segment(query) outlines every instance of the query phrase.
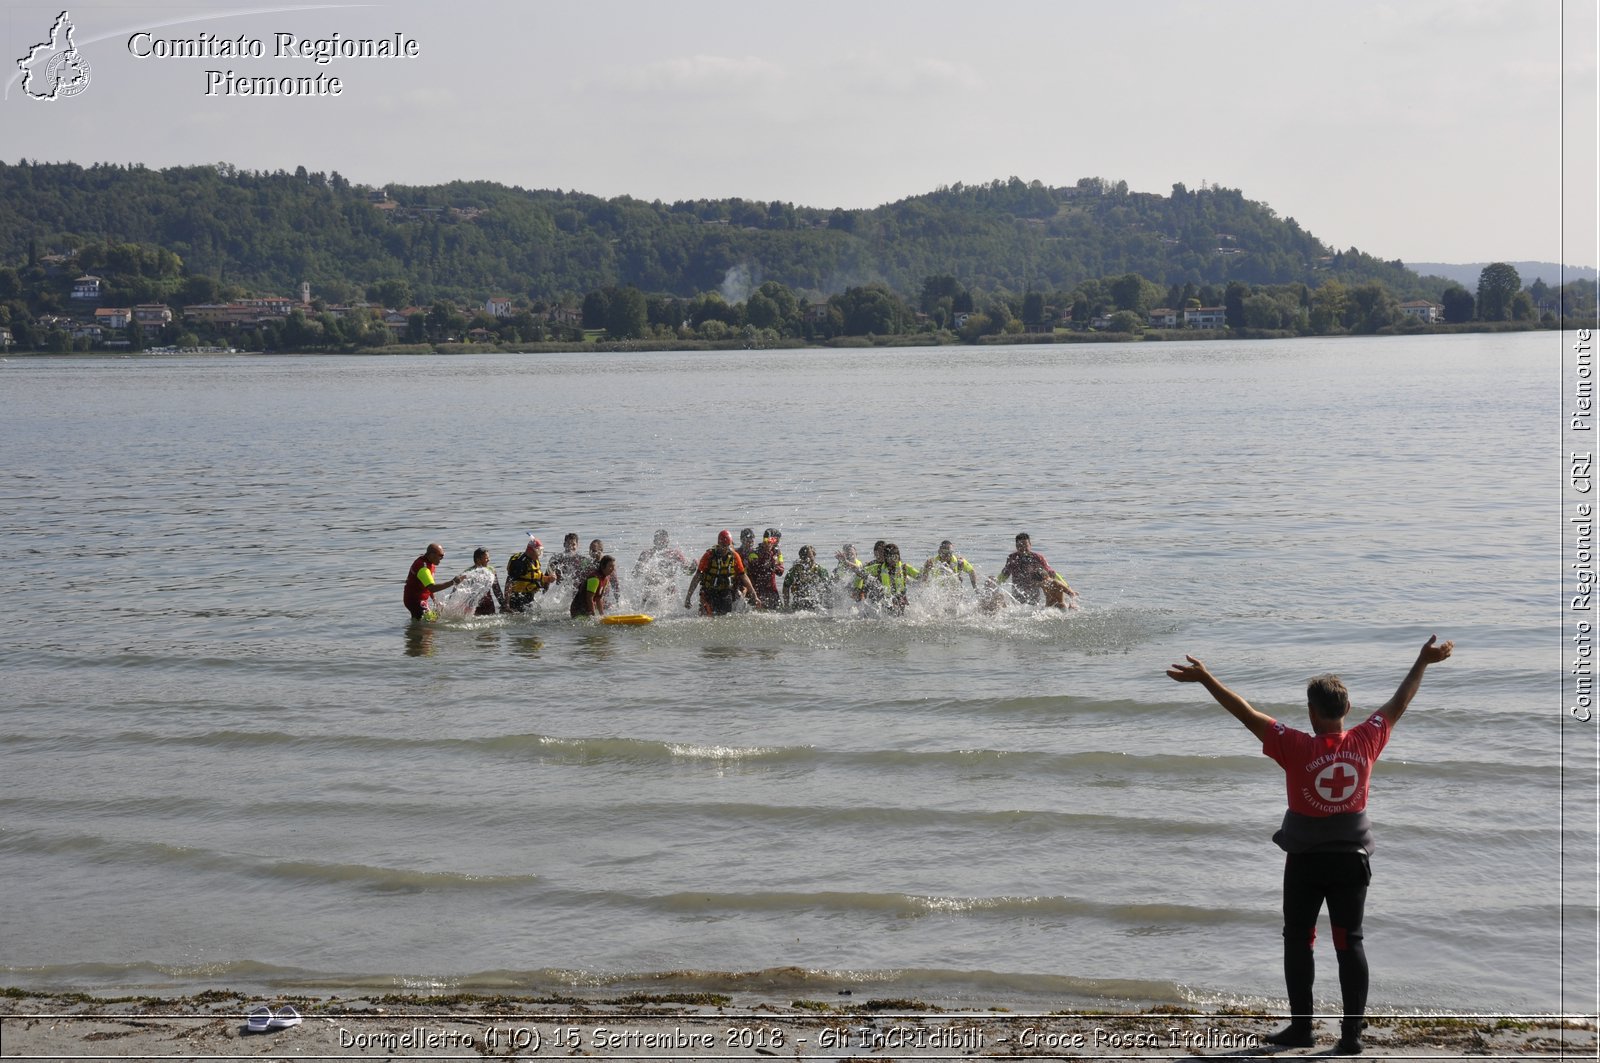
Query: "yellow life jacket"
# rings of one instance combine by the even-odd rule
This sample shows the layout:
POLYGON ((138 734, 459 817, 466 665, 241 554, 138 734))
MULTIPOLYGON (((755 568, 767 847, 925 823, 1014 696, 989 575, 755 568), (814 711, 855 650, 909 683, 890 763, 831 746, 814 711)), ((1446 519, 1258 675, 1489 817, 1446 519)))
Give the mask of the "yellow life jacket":
POLYGON ((507 578, 506 592, 511 594, 532 595, 546 588, 542 566, 523 552, 511 556, 506 566, 507 578))
POLYGON ((702 576, 701 585, 709 590, 721 592, 731 590, 735 587, 736 577, 738 573, 738 560, 733 552, 720 556, 712 551, 706 562, 706 568, 702 576))

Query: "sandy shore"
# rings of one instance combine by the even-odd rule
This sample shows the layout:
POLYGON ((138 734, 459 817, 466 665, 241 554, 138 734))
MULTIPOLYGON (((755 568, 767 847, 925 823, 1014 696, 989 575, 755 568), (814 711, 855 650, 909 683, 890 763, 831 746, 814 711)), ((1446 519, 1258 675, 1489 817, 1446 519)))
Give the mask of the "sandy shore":
MULTIPOLYGON (((585 1057, 604 1060, 793 1059, 901 1060, 1009 1056, 1097 1059, 1331 1055, 1337 1021, 1319 1020, 1316 1048, 1283 1050, 1263 1044, 1263 1035, 1281 1026, 1281 1019, 1253 1014, 1179 1014, 1163 1010, 1117 1014, 1024 1014, 1006 1011, 942 1010, 906 1000, 796 1001, 786 1005, 743 1003, 718 995, 634 995, 592 999, 487 996, 245 997, 225 990, 181 998, 108 999, 6 990, 0 998, 0 1059, 202 1059, 257 1057, 283 1060, 391 1058, 444 1059, 585 1057), (260 1033, 249 1030, 248 1014, 262 1005, 293 1008, 303 1021, 260 1033)), ((1371 1018, 1365 1037, 1367 1059, 1596 1058, 1596 1023, 1540 1017, 1378 1017, 1371 1018)))

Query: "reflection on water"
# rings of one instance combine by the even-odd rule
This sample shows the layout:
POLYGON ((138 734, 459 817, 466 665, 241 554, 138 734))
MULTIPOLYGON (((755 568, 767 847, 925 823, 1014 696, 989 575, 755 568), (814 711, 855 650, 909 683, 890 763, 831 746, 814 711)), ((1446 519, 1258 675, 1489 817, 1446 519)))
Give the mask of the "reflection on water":
POLYGON ((435 623, 425 620, 411 622, 404 627, 405 654, 412 657, 429 656, 434 652, 434 643, 436 632, 435 623))

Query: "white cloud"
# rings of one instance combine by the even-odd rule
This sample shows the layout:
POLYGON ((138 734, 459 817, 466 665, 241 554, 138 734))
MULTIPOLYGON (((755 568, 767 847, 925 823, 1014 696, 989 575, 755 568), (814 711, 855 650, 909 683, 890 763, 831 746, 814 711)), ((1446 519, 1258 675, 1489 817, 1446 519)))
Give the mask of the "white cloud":
POLYGON ((848 88, 859 91, 917 95, 947 91, 977 92, 984 87, 984 78, 968 63, 926 56, 887 56, 877 52, 845 54, 825 64, 823 75, 836 80, 843 80, 848 88))
POLYGON ((783 66, 755 55, 736 57, 717 55, 698 54, 656 61, 616 72, 604 82, 591 81, 584 89, 609 86, 647 93, 715 94, 770 90, 780 86, 788 76, 783 66))

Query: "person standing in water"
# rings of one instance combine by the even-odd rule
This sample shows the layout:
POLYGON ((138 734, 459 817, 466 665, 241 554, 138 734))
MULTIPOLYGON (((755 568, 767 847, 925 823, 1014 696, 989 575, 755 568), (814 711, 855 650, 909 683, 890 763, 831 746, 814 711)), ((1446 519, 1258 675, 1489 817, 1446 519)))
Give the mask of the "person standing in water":
POLYGON ((910 581, 919 578, 920 571, 902 561, 897 543, 883 543, 880 556, 875 546, 875 555, 882 558, 866 565, 863 572, 867 601, 881 604, 890 615, 901 615, 908 604, 907 588, 910 581))
POLYGON ((508 612, 523 613, 530 607, 536 595, 546 590, 561 578, 559 573, 554 571, 545 572, 542 565, 542 542, 530 533, 527 545, 523 551, 514 555, 507 561, 506 608, 508 612))
POLYGON ((585 566, 585 560, 579 549, 580 538, 576 532, 570 532, 564 535, 562 552, 552 559, 550 566, 560 579, 574 584, 582 574, 585 566))
POLYGON ((752 606, 759 607, 759 601, 745 571, 743 561, 733 547, 731 532, 724 530, 719 532, 716 545, 703 554, 691 579, 684 600, 684 607, 689 609, 696 587, 700 589, 700 605, 702 614, 708 616, 726 615, 732 612, 735 594, 742 589, 752 606))
POLYGON ((792 610, 816 611, 827 609, 831 604, 833 576, 817 564, 814 547, 805 544, 799 550, 797 563, 785 575, 782 587, 782 603, 784 608, 792 610))
POLYGON ((972 588, 977 592, 978 584, 975 568, 963 557, 954 552, 952 542, 948 539, 941 541, 935 555, 927 559, 922 569, 920 578, 925 581, 932 580, 935 586, 941 588, 952 587, 958 590, 963 577, 970 579, 972 588))
POLYGON ((777 609, 782 602, 777 579, 786 572, 782 555, 779 549, 780 534, 775 528, 768 528, 752 555, 744 558, 747 576, 763 606, 768 609, 777 609))
MULTIPOLYGON (((590 541, 588 558, 584 561, 580 570, 580 577, 586 578, 596 572, 602 560, 606 555, 606 550, 604 542, 598 538, 590 541)), ((620 577, 613 574, 610 585, 615 597, 620 597, 622 592, 620 577)))
POLYGON ((485 589, 473 608, 474 615, 495 615, 506 608, 506 600, 498 576, 489 563, 489 551, 483 547, 477 547, 473 555, 473 568, 463 574, 462 578, 472 577, 485 583, 485 589))
POLYGON ((606 593, 612 587, 616 564, 615 559, 609 555, 602 555, 597 565, 580 580, 570 606, 570 616, 574 618, 589 616, 602 616, 607 612, 606 593))
POLYGON ((1002 585, 1009 579, 1014 581, 1017 596, 1028 604, 1041 604, 1060 609, 1077 608, 1077 594, 1062 576, 1052 568, 1043 556, 1032 550, 1030 535, 1020 532, 1015 539, 1016 550, 1009 555, 996 581, 1002 585))
POLYGON ((639 555, 634 571, 635 577, 643 588, 642 606, 652 608, 659 599, 675 598, 676 581, 680 574, 693 571, 693 567, 681 550, 671 543, 669 533, 663 528, 655 532, 652 546, 639 555))
POLYGON ((1185 663, 1171 665, 1166 674, 1175 681, 1198 683, 1262 743, 1262 751, 1285 771, 1288 807, 1274 842, 1287 853, 1283 879, 1283 962, 1291 1019, 1287 1027, 1265 1037, 1269 1043, 1287 1047, 1313 1047, 1314 940, 1318 913, 1326 901, 1339 974, 1344 1016, 1335 1055, 1359 1054, 1369 979, 1362 927, 1374 842, 1366 810, 1371 772, 1392 731, 1418 691, 1426 668, 1451 657, 1454 643, 1430 636, 1392 697, 1356 727, 1347 731, 1343 723, 1351 708, 1347 689, 1336 675, 1326 674, 1310 679, 1307 690, 1308 733, 1290 727, 1261 712, 1217 679, 1199 659, 1188 655, 1185 663))
POLYGON ((459 575, 441 584, 436 582, 434 573, 437 565, 445 556, 442 547, 436 543, 430 543, 410 567, 403 587, 403 601, 414 621, 431 618, 431 598, 434 593, 455 587, 463 578, 459 575))

